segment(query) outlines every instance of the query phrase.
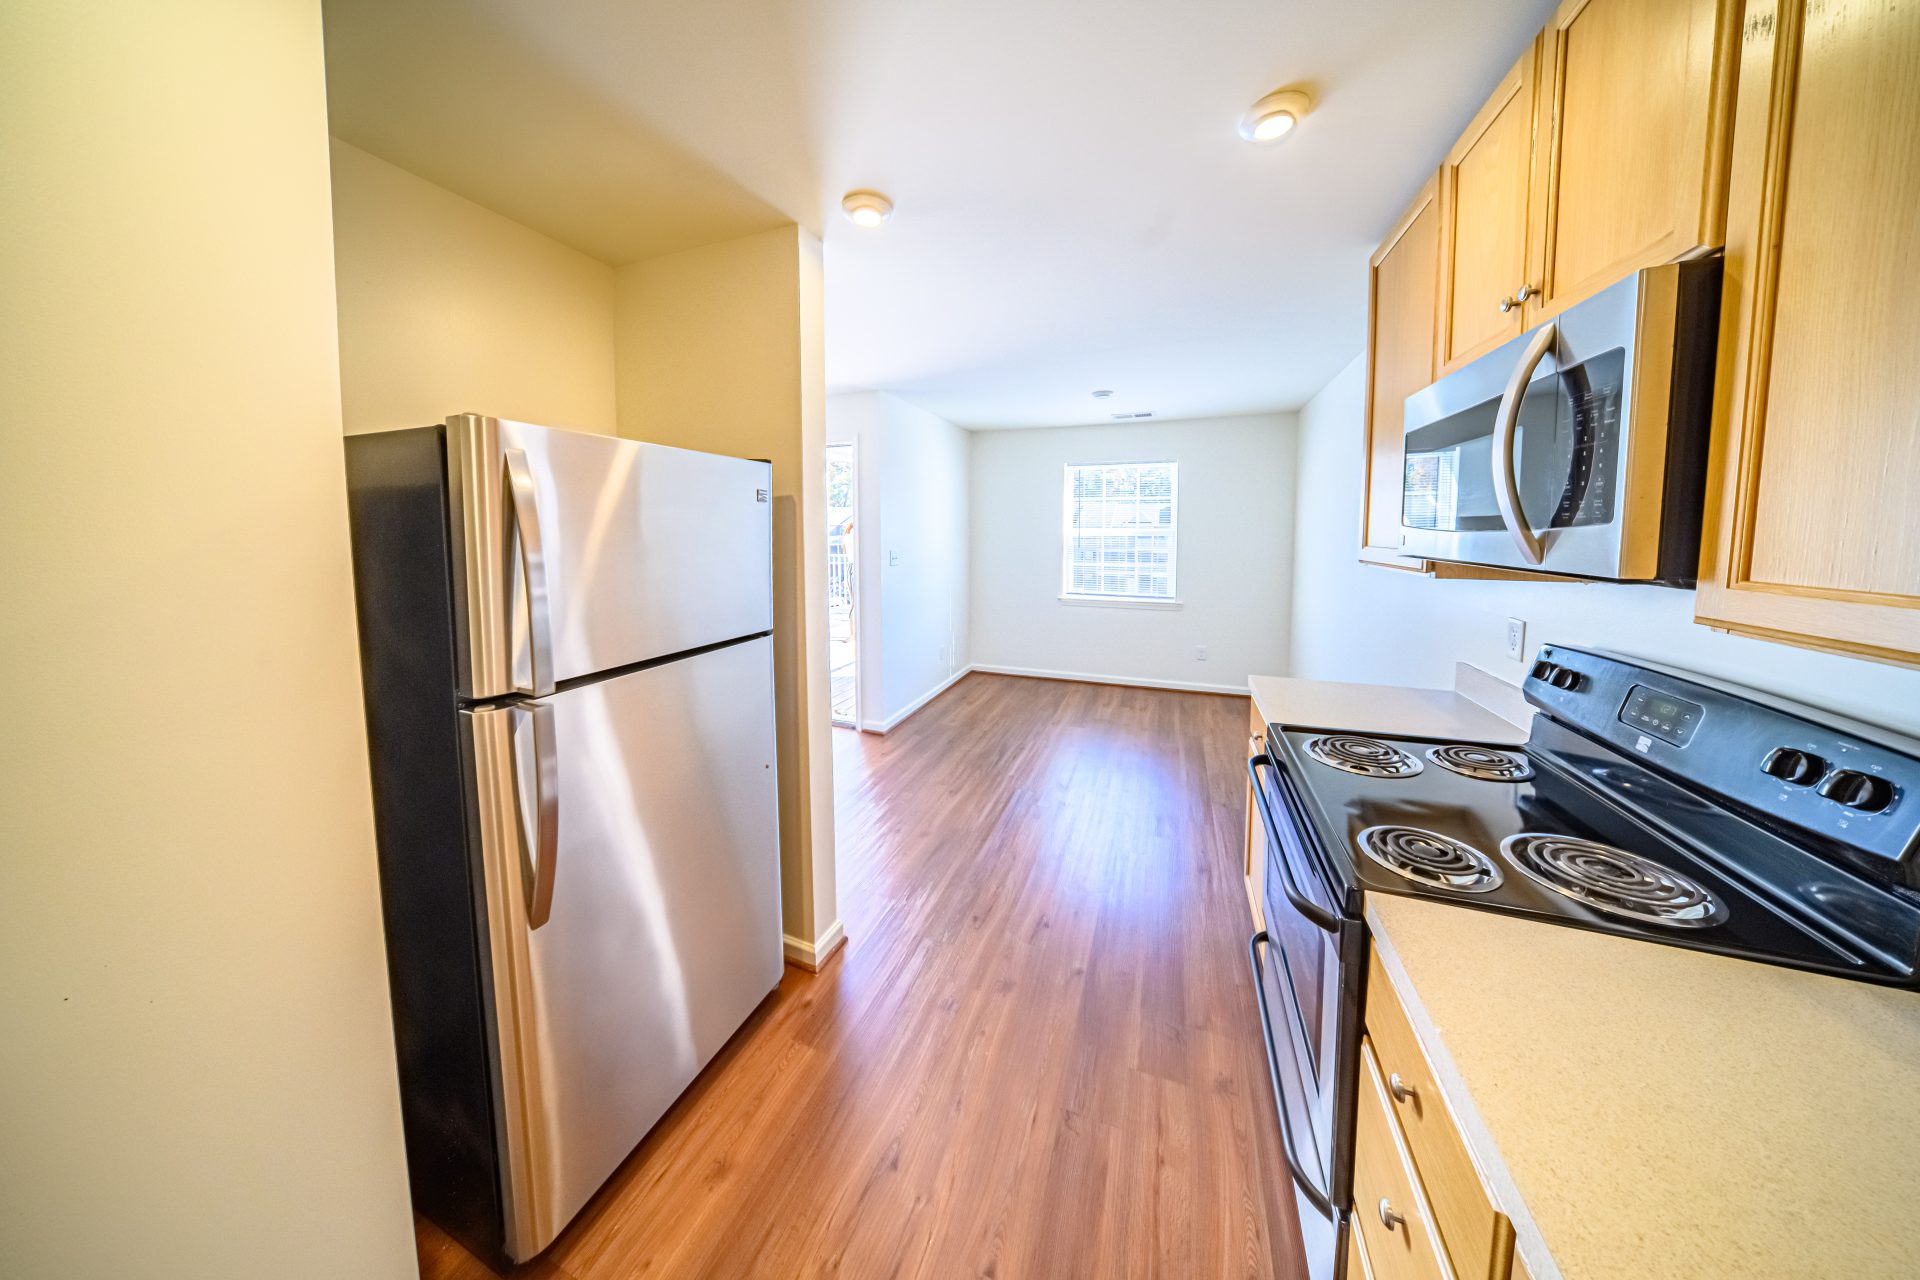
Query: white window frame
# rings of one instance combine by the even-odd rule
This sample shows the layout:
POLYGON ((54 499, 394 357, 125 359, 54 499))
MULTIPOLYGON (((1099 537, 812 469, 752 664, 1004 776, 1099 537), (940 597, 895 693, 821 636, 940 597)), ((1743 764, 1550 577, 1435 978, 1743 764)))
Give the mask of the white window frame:
MULTIPOLYGON (((1060 560, 1061 564, 1061 591, 1059 598, 1063 603, 1106 607, 1179 608, 1177 572, 1179 539, 1179 467, 1176 460, 1162 458, 1103 462, 1069 463, 1063 469, 1060 560), (1117 593, 1076 591, 1073 587, 1073 555, 1075 531, 1073 524, 1075 475, 1082 470, 1107 470, 1120 467, 1144 468, 1161 466, 1168 467, 1171 520, 1166 534, 1168 542, 1167 594, 1150 596, 1117 593)), ((1138 530, 1102 530, 1100 537, 1138 534, 1138 530)))

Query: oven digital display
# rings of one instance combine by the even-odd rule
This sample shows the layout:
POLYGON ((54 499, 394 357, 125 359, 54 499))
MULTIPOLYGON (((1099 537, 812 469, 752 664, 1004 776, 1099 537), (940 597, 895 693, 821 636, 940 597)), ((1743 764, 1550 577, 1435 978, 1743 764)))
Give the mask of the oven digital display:
POLYGON ((1683 747, 1689 742, 1704 715, 1704 708, 1695 703, 1637 683, 1632 687, 1618 716, 1619 720, 1630 727, 1656 736, 1673 745, 1683 747))

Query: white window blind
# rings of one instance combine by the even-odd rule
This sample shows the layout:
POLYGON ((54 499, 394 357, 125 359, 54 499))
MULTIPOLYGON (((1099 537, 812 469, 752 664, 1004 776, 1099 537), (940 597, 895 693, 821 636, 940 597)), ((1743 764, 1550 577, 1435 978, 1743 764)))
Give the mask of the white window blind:
POLYGON ((1067 466, 1065 470, 1063 596, 1168 601, 1174 599, 1177 525, 1177 463, 1156 462, 1067 466))

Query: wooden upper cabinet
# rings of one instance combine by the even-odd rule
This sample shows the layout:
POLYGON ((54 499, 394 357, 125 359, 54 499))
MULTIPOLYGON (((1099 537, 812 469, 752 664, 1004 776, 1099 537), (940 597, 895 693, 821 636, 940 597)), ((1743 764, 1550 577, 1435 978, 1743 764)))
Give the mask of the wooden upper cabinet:
POLYGON ((1425 561, 1399 556, 1405 398, 1427 386, 1434 378, 1436 296, 1439 258, 1438 178, 1429 180, 1370 259, 1369 288, 1369 353, 1366 401, 1367 443, 1363 507, 1362 558, 1372 562, 1410 568, 1425 568, 1425 561))
POLYGON ((1732 85, 1740 21, 1741 0, 1566 0, 1540 39, 1541 78, 1527 281, 1531 290, 1524 322, 1528 327, 1639 269, 1723 244, 1726 171, 1732 85))
POLYGON ((1516 294, 1526 281, 1527 222, 1535 113, 1536 49, 1530 49, 1507 75, 1445 159, 1439 173, 1440 245, 1439 316, 1436 357, 1439 373, 1448 372, 1521 333, 1524 308, 1516 294))
POLYGON ((1920 5, 1879 0, 1812 0, 1756 0, 1749 0, 1740 57, 1729 193, 1726 268, 1705 545, 1695 610, 1705 624, 1908 664, 1920 662, 1920 332, 1920 241, 1914 214, 1920 199, 1920 5))

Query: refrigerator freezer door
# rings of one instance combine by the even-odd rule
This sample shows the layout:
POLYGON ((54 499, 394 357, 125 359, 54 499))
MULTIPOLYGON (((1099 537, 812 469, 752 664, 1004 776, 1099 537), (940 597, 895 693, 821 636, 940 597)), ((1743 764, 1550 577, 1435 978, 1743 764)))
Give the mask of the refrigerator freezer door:
POLYGON ((478 699, 545 692, 543 686, 771 629, 771 468, 765 463, 471 415, 447 419, 448 464, 461 696, 478 699), (527 591, 528 543, 536 545, 534 592, 527 591))
POLYGON ((552 1241, 781 978, 782 958, 770 638, 762 637, 562 691, 550 697, 558 823, 549 919, 538 929, 529 928, 525 869, 533 840, 532 718, 523 704, 463 710, 485 874, 498 1035, 509 1256, 525 1261, 552 1241))

